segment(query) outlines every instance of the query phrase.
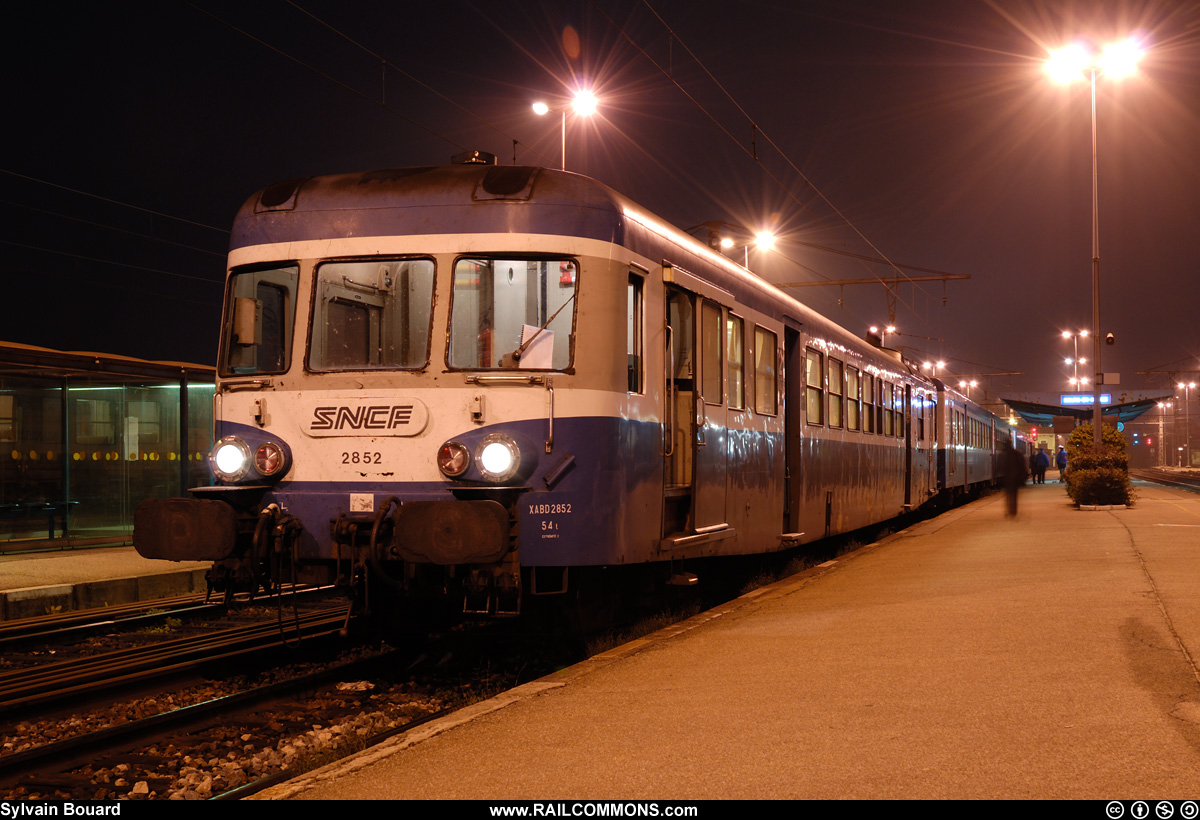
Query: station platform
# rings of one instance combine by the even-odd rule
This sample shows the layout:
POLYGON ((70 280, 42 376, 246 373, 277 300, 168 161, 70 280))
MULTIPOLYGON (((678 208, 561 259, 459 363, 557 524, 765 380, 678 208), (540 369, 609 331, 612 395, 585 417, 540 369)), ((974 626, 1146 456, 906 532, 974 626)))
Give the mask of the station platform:
POLYGON ((822 798, 1197 799, 1200 787, 1200 495, 1139 483, 1134 508, 1076 511, 1052 472, 1047 484, 1025 486, 1016 518, 1006 518, 1004 494, 994 494, 649 636, 465 709, 259 794, 256 799, 676 800, 822 798))
POLYGON ((122 546, 21 553, 0 554, 0 620, 14 620, 59 612, 151 600, 206 590, 205 574, 212 562, 172 562, 142 558, 132 546, 122 546))

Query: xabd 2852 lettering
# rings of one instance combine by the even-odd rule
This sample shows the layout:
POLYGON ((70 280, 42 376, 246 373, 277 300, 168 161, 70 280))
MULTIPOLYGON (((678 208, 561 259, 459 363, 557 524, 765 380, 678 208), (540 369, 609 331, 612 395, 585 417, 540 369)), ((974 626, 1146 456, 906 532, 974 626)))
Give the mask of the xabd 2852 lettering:
POLYGON ((572 512, 570 503, 556 503, 554 504, 530 504, 528 508, 528 514, 533 515, 564 514, 569 514, 572 512))

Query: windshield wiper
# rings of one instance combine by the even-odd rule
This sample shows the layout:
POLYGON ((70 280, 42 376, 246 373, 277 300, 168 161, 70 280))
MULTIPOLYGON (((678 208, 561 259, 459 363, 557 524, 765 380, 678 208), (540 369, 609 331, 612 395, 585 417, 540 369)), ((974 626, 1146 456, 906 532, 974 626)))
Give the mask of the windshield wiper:
POLYGON ((568 300, 545 321, 529 338, 525 340, 513 351, 512 355, 513 361, 519 361, 523 353, 530 344, 540 335, 565 307, 571 303, 575 297, 575 292, 568 299, 568 300))

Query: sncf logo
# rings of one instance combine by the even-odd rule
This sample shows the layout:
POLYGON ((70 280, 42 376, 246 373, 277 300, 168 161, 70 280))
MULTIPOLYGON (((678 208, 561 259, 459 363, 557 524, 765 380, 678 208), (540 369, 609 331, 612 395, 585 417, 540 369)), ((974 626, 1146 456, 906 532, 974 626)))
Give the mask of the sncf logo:
POLYGON ((313 408, 313 417, 310 426, 310 431, 389 431, 409 425, 413 414, 413 404, 403 405, 379 405, 354 407, 342 406, 322 406, 313 408))
POLYGON ((421 435, 429 421, 429 410, 418 397, 399 395, 336 396, 324 395, 303 398, 297 410, 297 418, 304 433, 313 438, 332 437, 413 437, 421 435))

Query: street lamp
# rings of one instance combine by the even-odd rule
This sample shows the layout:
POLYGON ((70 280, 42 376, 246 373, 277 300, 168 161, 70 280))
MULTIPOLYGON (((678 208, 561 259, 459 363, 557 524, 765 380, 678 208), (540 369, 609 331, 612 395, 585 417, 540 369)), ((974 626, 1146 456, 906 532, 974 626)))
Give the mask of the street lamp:
POLYGON ((1134 73, 1142 51, 1131 38, 1122 42, 1106 46, 1099 56, 1090 53, 1080 45, 1076 44, 1052 53, 1046 65, 1047 70, 1055 81, 1065 83, 1084 78, 1085 71, 1090 75, 1091 101, 1092 187, 1092 219, 1093 247, 1092 270, 1093 310, 1093 357, 1095 378, 1093 382, 1093 443, 1098 450, 1102 441, 1102 412, 1100 397, 1102 380, 1100 339, 1099 296, 1098 184, 1096 94, 1097 72, 1101 71, 1108 77, 1118 78, 1134 73))
MULTIPOLYGON (((570 103, 564 104, 561 108, 561 146, 562 170, 565 170, 566 132, 566 117, 568 110, 582 116, 589 116, 595 113, 599 101, 592 92, 584 88, 575 92, 574 96, 570 103)), ((539 116, 544 116, 552 110, 547 103, 539 101, 532 104, 533 111, 539 116)))
MULTIPOLYGON (((744 266, 749 270, 748 255, 749 248, 753 246, 761 250, 767 251, 775 249, 776 237, 771 231, 763 230, 756 232, 753 240, 742 244, 744 255, 744 266)), ((719 244, 723 250, 728 251, 736 247, 738 243, 729 234, 721 234, 719 244)), ((748 229, 730 225, 740 232, 750 233, 748 229)))
MULTIPOLYGON (((1074 357, 1066 359, 1064 363, 1074 365, 1074 377, 1069 380, 1072 386, 1075 387, 1080 383, 1078 368, 1079 364, 1085 364, 1087 360, 1078 356, 1078 343, 1080 338, 1086 338, 1089 334, 1089 330, 1081 330, 1077 333, 1072 333, 1069 331, 1062 331, 1062 336, 1065 340, 1069 338, 1073 340, 1074 350, 1074 357)), ((1086 379, 1081 383, 1086 384, 1086 379)))
POLYGON ((965 391, 965 395, 969 400, 971 397, 971 389, 978 386, 978 381, 973 379, 971 380, 960 380, 959 385, 960 389, 965 391))
POLYGON ((889 333, 895 334, 897 330, 896 326, 892 325, 888 325, 881 330, 878 326, 871 326, 868 331, 873 335, 878 335, 880 339, 880 348, 886 348, 886 335, 889 333))

